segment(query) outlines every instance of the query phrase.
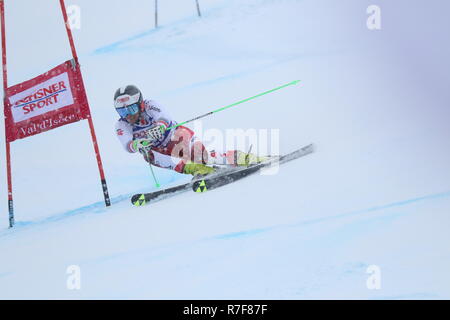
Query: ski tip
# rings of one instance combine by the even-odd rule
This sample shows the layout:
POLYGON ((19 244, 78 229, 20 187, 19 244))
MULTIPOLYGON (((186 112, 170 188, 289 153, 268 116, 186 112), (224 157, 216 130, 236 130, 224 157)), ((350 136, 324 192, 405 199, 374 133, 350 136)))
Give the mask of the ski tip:
POLYGON ((132 204, 135 206, 142 206, 146 204, 145 194, 135 194, 131 199, 132 204))

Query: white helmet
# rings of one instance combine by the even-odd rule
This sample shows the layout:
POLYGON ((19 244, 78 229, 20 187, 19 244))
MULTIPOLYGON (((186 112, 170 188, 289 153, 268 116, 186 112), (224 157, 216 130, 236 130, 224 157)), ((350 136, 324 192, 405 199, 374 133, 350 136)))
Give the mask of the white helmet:
POLYGON ((124 118, 129 115, 133 115, 139 112, 141 104, 143 100, 141 91, 137 87, 133 85, 128 85, 117 89, 114 95, 114 106, 116 110, 122 118, 124 118))

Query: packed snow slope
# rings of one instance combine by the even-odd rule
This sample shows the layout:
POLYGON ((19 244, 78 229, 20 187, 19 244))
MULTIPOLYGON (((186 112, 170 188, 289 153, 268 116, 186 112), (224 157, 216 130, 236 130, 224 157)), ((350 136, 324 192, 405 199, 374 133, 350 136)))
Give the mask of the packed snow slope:
MULTIPOLYGON (((450 229, 449 74, 448 13, 450 6, 447 1, 285 0, 200 0, 203 18, 196 17, 195 1, 160 1, 160 28, 153 29, 153 1, 70 1, 81 9, 81 28, 74 33, 113 206, 105 209, 87 123, 81 122, 11 143, 16 226, 8 230, 4 130, 0 123, 1 140, 0 249, 0 298, 89 299, 93 298, 182 299, 436 299, 450 298, 450 229), (312 142, 316 144, 316 153, 282 166, 276 175, 257 175, 206 194, 188 193, 141 208, 133 208, 127 199, 135 192, 155 189, 148 167, 139 155, 126 154, 115 136, 114 125, 117 118, 111 99, 116 88, 131 83, 138 85, 147 97, 161 102, 179 122, 292 81, 301 79, 301 83, 267 95, 202 120, 202 131, 226 134, 227 129, 279 129, 279 151, 285 153, 312 142), (366 27, 368 5, 381 6, 382 30, 372 31, 366 27), (67 268, 74 264, 81 268, 81 290, 67 290, 67 268), (368 267, 380 267, 381 289, 368 289, 368 267)), ((6 16, 9 86, 27 80, 71 58, 59 7, 53 0, 32 1, 6 1, 6 16)), ((187 177, 156 167, 155 172, 162 186, 186 181, 187 177)))

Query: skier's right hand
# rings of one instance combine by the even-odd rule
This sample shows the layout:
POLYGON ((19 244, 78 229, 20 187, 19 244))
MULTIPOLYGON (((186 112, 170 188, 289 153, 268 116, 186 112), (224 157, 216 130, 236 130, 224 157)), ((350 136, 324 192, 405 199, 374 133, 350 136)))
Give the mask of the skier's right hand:
POLYGON ((135 152, 139 152, 145 155, 146 154, 149 152, 152 146, 152 141, 148 139, 134 139, 132 143, 132 147, 135 152))

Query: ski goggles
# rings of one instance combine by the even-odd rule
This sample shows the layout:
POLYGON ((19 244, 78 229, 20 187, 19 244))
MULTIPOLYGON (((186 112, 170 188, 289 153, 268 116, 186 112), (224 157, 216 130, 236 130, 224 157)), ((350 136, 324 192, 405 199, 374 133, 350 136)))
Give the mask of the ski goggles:
POLYGON ((135 103, 128 106, 117 108, 116 109, 116 110, 122 118, 125 118, 130 115, 134 115, 139 112, 140 103, 135 103))

